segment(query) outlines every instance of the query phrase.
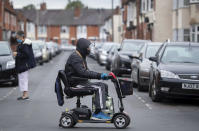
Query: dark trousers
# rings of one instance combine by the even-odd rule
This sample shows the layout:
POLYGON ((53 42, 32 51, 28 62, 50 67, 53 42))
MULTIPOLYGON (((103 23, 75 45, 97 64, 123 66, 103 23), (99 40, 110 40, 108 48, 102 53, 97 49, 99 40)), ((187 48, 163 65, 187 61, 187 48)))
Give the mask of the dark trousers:
POLYGON ((79 85, 92 87, 96 89, 95 94, 95 103, 94 101, 96 108, 96 109, 101 110, 101 109, 105 109, 106 107, 106 101, 108 94, 108 85, 104 83, 98 82, 85 82, 87 83, 83 83, 79 84, 79 85))

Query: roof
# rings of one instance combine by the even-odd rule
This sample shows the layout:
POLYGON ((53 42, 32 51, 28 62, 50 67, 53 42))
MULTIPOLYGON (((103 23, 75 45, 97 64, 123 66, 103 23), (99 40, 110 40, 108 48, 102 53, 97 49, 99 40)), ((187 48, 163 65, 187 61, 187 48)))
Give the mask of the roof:
POLYGON ((63 25, 103 25, 105 21, 105 19, 112 15, 112 11, 109 9, 90 9, 84 8, 86 9, 81 9, 81 15, 77 18, 74 17, 74 10, 69 9, 65 10, 43 10, 45 11, 39 10, 25 10, 21 9, 18 11, 21 11, 27 18, 31 20, 35 23, 39 23, 39 25, 56 25, 54 26, 63 25), (37 17, 37 16, 39 16, 38 20, 37 17))

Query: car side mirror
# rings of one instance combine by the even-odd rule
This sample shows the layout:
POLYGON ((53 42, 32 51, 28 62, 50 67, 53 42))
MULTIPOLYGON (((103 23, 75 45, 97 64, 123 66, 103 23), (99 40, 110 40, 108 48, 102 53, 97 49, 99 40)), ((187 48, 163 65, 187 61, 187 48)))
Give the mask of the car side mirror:
POLYGON ((140 60, 140 57, 138 56, 133 55, 129 55, 129 58, 133 59, 137 59, 140 60))
POLYGON ((121 48, 118 48, 118 51, 121 51, 121 48))
POLYGON ((158 62, 158 58, 156 57, 150 57, 149 60, 154 62, 158 62))

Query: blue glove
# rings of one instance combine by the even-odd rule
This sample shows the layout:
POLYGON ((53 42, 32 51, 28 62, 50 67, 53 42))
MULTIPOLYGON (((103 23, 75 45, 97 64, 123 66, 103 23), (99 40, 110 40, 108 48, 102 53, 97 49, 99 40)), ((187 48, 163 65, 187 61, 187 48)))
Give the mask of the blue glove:
POLYGON ((108 80, 108 74, 104 73, 101 74, 101 79, 106 80, 108 80))

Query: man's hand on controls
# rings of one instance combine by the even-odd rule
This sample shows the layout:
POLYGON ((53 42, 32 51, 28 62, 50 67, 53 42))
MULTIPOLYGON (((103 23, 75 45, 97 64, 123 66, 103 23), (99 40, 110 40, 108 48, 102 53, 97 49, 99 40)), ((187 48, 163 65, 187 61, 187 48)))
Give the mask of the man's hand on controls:
POLYGON ((101 79, 104 80, 108 80, 108 74, 106 73, 102 73, 101 75, 101 79))

